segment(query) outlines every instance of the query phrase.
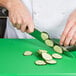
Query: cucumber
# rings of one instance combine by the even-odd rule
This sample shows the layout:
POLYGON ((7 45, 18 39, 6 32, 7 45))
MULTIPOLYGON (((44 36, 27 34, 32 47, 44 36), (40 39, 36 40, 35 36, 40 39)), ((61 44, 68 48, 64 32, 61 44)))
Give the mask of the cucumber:
POLYGON ((46 65, 46 62, 42 60, 38 60, 34 62, 36 63, 34 64, 39 65, 46 65))
POLYGON ((49 38, 49 37, 48 33, 44 32, 42 32, 41 35, 42 40, 45 40, 49 38))
POLYGON ((47 50, 43 50, 39 49, 38 52, 38 54, 47 53, 48 51, 47 50))
POLYGON ((42 57, 45 61, 53 59, 52 58, 52 56, 48 53, 42 53, 42 55, 41 53, 42 57))
POLYGON ((62 47, 61 47, 57 45, 56 45, 53 47, 54 51, 55 51, 59 53, 63 53, 63 51, 62 47))
POLYGON ((60 54, 54 53, 53 52, 52 57, 58 59, 62 59, 62 56, 60 54))
POLYGON ((46 39, 45 42, 46 45, 50 47, 53 47, 54 46, 54 42, 52 40, 48 39, 46 39))
POLYGON ((50 39, 50 38, 47 32, 42 32, 41 35, 42 40, 44 40, 44 42, 47 46, 52 47, 53 47, 54 51, 58 52, 59 53, 63 53, 64 51, 68 51, 69 49, 68 47, 68 49, 63 46, 59 45, 59 42, 53 39, 50 39))

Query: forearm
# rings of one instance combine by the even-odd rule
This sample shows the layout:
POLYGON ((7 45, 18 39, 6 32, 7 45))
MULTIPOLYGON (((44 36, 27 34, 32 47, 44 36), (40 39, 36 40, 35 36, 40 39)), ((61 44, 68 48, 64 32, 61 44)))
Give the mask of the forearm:
POLYGON ((0 0, 0 6, 6 7, 6 9, 9 1, 10 0, 0 0))
POLYGON ((8 10, 12 8, 13 6, 17 6, 17 4, 22 0, 0 0, 0 6, 2 6, 8 9, 8 10))

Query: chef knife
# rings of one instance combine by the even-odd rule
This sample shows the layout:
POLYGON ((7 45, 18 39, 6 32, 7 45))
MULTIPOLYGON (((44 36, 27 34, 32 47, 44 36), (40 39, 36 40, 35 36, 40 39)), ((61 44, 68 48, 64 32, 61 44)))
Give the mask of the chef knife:
MULTIPOLYGON (((29 34, 41 42, 43 42, 44 44, 44 42, 41 37, 41 32, 35 28, 34 32, 33 33, 29 33, 29 34)), ((69 53, 70 47, 69 49, 65 47, 64 48, 68 50, 63 50, 65 55, 70 57, 74 57, 74 56, 70 51, 69 53)), ((53 39, 51 38, 55 44, 60 46, 59 42, 55 39, 53 39)), ((50 46, 45 45, 48 47, 50 46)), ((62 46, 61 45, 61 47, 62 47, 62 46)), ((72 49, 72 48, 71 47, 71 49, 72 49)))

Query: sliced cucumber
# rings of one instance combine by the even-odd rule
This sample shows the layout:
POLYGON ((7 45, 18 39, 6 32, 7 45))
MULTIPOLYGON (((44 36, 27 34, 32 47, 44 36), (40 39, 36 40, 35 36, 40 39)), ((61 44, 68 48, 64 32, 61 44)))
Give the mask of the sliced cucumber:
POLYGON ((57 61, 53 59, 51 60, 47 60, 46 63, 51 64, 56 64, 57 62, 57 61))
POLYGON ((42 53, 42 58, 45 60, 51 60, 52 58, 52 56, 48 53, 42 53))
POLYGON ((33 54, 32 51, 25 51, 24 54, 24 56, 29 56, 33 54))
POLYGON ((58 59, 62 59, 62 56, 60 54, 54 53, 53 52, 52 57, 58 59))
POLYGON ((46 62, 42 60, 38 60, 34 62, 36 63, 34 64, 39 65, 46 65, 46 62))
POLYGON ((45 44, 48 46, 53 47, 54 46, 54 42, 51 40, 47 39, 46 41, 45 39, 45 44))
POLYGON ((44 40, 48 39, 49 37, 48 33, 44 32, 41 33, 41 38, 44 40))
POLYGON ((43 50, 39 49, 38 52, 40 54, 49 52, 47 50, 43 50))
POLYGON ((63 53, 63 50, 60 46, 56 45, 53 47, 54 51, 55 51, 59 53, 63 53))

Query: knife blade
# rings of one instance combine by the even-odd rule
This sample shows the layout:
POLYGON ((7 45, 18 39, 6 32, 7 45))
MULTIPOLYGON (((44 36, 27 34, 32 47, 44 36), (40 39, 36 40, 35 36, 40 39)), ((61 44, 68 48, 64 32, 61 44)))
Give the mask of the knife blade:
MULTIPOLYGON (((50 46, 47 46, 44 42, 41 37, 41 32, 35 28, 34 32, 33 33, 29 33, 29 34, 41 42, 42 42, 48 47, 50 46)), ((69 51, 70 50, 66 48, 66 47, 63 48, 67 49, 68 51, 63 50, 64 51, 63 54, 69 57, 70 57, 74 58, 75 56, 70 52, 69 51)), ((60 40, 51 38, 55 44, 60 46, 60 47, 63 47, 61 46, 60 45, 59 42, 59 41, 60 40)))

